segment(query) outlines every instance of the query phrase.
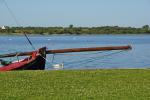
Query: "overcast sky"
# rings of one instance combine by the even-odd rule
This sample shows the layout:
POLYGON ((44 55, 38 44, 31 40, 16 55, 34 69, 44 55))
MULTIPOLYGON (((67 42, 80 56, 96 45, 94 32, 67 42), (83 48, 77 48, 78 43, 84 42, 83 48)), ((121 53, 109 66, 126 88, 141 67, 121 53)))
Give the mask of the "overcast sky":
MULTIPOLYGON (((69 26, 71 23, 75 26, 108 26, 123 26, 140 27, 147 24, 150 25, 150 0, 5 0, 12 11, 16 17, 16 18, 19 22, 21 26, 69 26)), ((16 24, 14 20, 10 15, 7 8, 4 3, 3 0, 0 0, 0 26, 4 25, 9 26, 16 26, 16 24)))

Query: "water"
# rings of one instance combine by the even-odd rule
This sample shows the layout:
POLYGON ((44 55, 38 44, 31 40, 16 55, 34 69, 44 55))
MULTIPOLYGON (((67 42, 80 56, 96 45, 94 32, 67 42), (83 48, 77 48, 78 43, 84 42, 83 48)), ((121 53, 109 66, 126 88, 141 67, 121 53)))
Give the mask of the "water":
MULTIPOLYGON (((70 35, 72 36, 65 35, 59 36, 55 35, 57 36, 31 36, 30 38, 36 48, 39 48, 45 46, 49 49, 53 49, 72 48, 86 47, 105 46, 109 46, 128 45, 128 44, 132 45, 133 49, 131 50, 122 52, 118 51, 101 52, 71 53, 64 55, 65 54, 54 55, 54 59, 53 60, 53 55, 48 55, 47 58, 46 69, 53 69, 51 66, 54 64, 59 64, 63 63, 65 69, 85 69, 106 68, 149 68, 150 66, 150 58, 149 60, 150 54, 150 35, 90 35, 82 36, 70 35), (111 55, 108 54, 113 54, 111 55), (108 56, 105 55, 110 55, 108 56)), ((0 36, 0 54, 7 53, 22 51, 28 51, 32 50, 31 46, 30 46, 24 36, 0 36)), ((16 58, 16 57, 12 58, 7 58, 7 60, 17 59, 16 58)))

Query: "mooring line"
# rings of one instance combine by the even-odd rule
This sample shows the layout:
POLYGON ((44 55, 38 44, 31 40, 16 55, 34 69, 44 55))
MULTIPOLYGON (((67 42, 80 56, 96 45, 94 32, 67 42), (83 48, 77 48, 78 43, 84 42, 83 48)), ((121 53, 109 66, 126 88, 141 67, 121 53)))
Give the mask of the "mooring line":
MULTIPOLYGON (((5 0, 3 0, 3 1, 5 5, 8 10, 8 11, 13 19, 14 19, 15 22, 20 28, 21 26, 19 22, 14 14, 10 8, 5 0)), ((23 33, 26 38, 28 42, 31 46, 34 51, 35 49, 35 48, 33 44, 29 38, 26 33, 23 33)))

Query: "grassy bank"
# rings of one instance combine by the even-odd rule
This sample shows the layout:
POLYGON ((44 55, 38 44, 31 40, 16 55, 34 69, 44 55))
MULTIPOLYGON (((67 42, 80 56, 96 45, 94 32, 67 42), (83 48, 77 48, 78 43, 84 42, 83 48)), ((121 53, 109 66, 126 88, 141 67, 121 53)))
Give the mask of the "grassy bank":
POLYGON ((118 70, 113 69, 109 70, 75 70, 71 71, 67 70, 53 71, 20 71, 8 72, 0 73, 0 97, 1 99, 16 100, 16 99, 41 100, 47 99, 48 100, 93 100, 97 99, 97 100, 101 99, 110 100, 137 100, 150 99, 150 70, 148 69, 126 69, 118 70))

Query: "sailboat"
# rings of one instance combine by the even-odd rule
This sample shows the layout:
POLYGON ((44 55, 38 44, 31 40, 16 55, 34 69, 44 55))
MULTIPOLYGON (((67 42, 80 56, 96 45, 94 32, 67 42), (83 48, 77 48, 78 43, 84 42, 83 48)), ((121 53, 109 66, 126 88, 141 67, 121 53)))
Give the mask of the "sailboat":
POLYGON ((45 69, 46 55, 47 54, 53 54, 64 53, 77 52, 81 52, 98 51, 104 51, 108 50, 106 51, 115 50, 130 50, 132 47, 129 45, 125 46, 112 46, 102 47, 98 47, 82 48, 74 48, 64 49, 50 50, 46 50, 46 47, 41 48, 35 51, 27 52, 13 53, 0 55, 0 58, 10 57, 17 56, 30 56, 26 58, 25 59, 16 61, 5 65, 1 67, 0 66, 0 71, 4 71, 21 70, 43 70, 45 69))
MULTIPOLYGON (((83 52, 98 51, 102 51, 119 50, 128 50, 132 48, 130 45, 122 46, 113 46, 101 47, 97 47, 81 48, 75 48, 63 49, 51 50, 47 50, 46 47, 40 48, 37 50, 35 50, 35 48, 32 43, 28 37, 25 33, 23 33, 27 40, 34 50, 35 51, 25 52, 20 52, 16 53, 4 54, 0 55, 0 58, 2 58, 18 56, 29 56, 21 60, 17 59, 19 60, 12 62, 7 62, 1 59, 0 60, 0 62, 4 65, 0 67, 0 71, 4 71, 21 70, 43 70, 45 69, 46 57, 47 54, 55 54, 62 53, 79 52, 83 52)), ((21 26, 18 22, 10 8, 8 6, 5 0, 3 0, 5 5, 6 5, 6 6, 12 17, 18 26, 21 26)), ((56 65, 55 67, 57 67, 56 65)))

